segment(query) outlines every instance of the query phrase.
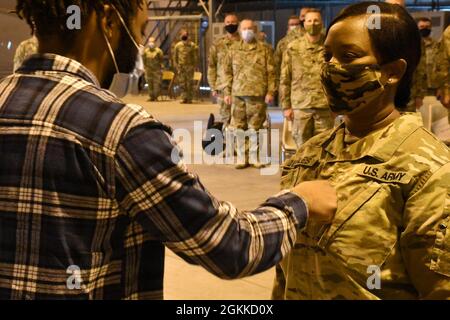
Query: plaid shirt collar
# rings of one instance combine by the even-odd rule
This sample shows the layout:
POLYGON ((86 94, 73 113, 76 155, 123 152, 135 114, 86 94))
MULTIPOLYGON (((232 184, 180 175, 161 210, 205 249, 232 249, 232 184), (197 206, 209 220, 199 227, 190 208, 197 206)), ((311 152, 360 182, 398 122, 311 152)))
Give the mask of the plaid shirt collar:
POLYGON ((80 78, 91 83, 96 86, 100 88, 100 84, 94 74, 80 63, 75 60, 62 56, 54 54, 44 53, 46 54, 35 54, 29 57, 15 73, 22 74, 30 74, 38 72, 46 72, 66 73, 80 78))

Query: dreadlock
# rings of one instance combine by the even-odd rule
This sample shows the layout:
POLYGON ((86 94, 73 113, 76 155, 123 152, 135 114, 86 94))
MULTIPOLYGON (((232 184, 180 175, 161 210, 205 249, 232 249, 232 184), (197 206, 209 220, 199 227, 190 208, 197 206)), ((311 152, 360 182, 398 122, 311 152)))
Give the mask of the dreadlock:
POLYGON ((64 39, 70 39, 75 35, 78 30, 69 30, 67 27, 67 20, 70 16, 67 12, 67 8, 72 5, 76 5, 80 8, 81 14, 81 22, 82 27, 93 10, 98 13, 102 12, 103 5, 108 4, 114 5, 123 17, 126 23, 129 23, 130 17, 134 16, 139 8, 143 5, 144 0, 17 0, 16 11, 19 17, 24 20, 30 25, 33 34, 37 34, 37 36, 42 36, 55 35, 60 36, 64 39))

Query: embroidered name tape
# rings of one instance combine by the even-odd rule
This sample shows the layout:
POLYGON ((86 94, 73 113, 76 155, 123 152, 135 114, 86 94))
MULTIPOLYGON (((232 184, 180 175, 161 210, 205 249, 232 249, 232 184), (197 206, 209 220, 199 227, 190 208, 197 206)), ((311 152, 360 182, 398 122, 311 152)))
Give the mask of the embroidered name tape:
POLYGON ((367 177, 383 182, 390 183, 394 183, 407 184, 412 180, 412 176, 406 172, 400 171, 390 171, 378 166, 364 165, 357 169, 357 174, 363 176, 367 177))

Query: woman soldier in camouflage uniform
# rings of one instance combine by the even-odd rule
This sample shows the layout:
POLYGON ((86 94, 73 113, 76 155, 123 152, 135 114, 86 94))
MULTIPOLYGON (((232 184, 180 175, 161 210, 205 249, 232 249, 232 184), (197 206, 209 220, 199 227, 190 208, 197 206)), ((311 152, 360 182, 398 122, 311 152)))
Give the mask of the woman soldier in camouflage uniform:
POLYGON ((412 76, 420 58, 420 35, 415 22, 402 6, 373 1, 355 4, 344 9, 332 23, 325 42, 325 62, 321 77, 330 108, 335 113, 344 115, 344 122, 341 126, 312 138, 283 166, 282 189, 293 187, 301 181, 319 179, 329 179, 338 192, 338 209, 334 221, 328 225, 309 223, 297 238, 295 247, 278 267, 273 297, 279 299, 450 299, 450 150, 423 127, 418 116, 409 114, 401 115, 395 108, 405 108, 409 99, 412 76), (380 14, 368 14, 370 4, 380 7, 380 14), (381 28, 373 28, 372 24, 378 18, 381 28))

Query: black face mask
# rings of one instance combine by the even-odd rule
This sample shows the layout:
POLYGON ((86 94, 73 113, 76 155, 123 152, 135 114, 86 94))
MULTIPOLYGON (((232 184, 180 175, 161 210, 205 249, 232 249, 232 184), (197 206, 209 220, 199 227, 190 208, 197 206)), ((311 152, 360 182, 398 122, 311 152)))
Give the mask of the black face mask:
POLYGON ((180 38, 184 41, 188 40, 188 36, 185 35, 180 38))
POLYGON ((238 25, 236 24, 229 24, 231 25, 227 25, 224 27, 226 32, 230 33, 231 34, 235 34, 238 29, 238 25))
POLYGON ((424 29, 420 29, 419 31, 422 37, 426 37, 430 36, 431 32, 431 29, 426 28, 424 29))

